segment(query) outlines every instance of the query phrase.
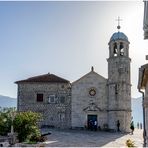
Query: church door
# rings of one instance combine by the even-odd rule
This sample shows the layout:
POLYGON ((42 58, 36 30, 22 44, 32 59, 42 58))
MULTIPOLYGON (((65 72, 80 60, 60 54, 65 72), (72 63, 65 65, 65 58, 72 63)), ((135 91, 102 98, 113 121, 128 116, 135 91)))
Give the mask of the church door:
POLYGON ((88 129, 92 129, 95 121, 97 121, 97 115, 88 115, 87 117, 87 121, 88 129))

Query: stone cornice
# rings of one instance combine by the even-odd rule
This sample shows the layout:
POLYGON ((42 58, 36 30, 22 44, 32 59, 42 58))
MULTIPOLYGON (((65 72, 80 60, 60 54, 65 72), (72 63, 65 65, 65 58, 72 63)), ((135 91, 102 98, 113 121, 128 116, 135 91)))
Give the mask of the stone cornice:
POLYGON ((139 77, 138 88, 141 89, 145 89, 146 85, 148 82, 148 64, 146 64, 142 66, 141 67, 139 70, 139 77))
POLYGON ((133 86, 131 84, 126 82, 127 81, 123 81, 113 82, 109 82, 108 80, 107 85, 110 85, 121 84, 121 83, 124 84, 131 86, 133 86))
POLYGON ((108 63, 110 60, 111 60, 124 58, 128 60, 130 61, 128 62, 131 62, 131 58, 130 58, 126 56, 121 56, 123 57, 119 56, 120 57, 116 56, 118 57, 111 57, 107 58, 108 63))
POLYGON ((128 109, 110 109, 106 111, 109 111, 107 112, 114 111, 123 111, 128 112, 132 112, 132 110, 128 109))

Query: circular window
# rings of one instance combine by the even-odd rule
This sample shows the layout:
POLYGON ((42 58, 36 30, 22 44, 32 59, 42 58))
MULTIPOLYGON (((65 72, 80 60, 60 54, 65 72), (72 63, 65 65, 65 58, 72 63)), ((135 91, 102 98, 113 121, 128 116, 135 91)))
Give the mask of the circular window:
POLYGON ((96 94, 96 90, 93 88, 92 87, 89 91, 89 95, 91 96, 95 96, 96 94))

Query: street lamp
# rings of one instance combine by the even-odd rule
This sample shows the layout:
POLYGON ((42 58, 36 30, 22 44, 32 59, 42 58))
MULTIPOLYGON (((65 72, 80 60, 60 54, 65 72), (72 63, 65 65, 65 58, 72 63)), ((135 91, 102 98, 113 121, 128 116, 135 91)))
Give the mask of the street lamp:
POLYGON ((14 129, 13 122, 16 115, 16 111, 14 109, 10 112, 11 122, 11 131, 10 135, 11 139, 11 144, 13 145, 15 142, 15 138, 14 129))

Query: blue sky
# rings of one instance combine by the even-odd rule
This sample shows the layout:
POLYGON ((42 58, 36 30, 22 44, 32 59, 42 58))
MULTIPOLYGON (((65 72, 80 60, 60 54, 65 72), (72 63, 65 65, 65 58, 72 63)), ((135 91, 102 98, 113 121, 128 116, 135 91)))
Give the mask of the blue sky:
POLYGON ((130 42, 130 56, 132 60, 131 67, 132 93, 132 97, 139 97, 140 95, 137 90, 138 76, 138 68, 142 65, 146 63, 145 56, 147 53, 148 41, 143 41, 143 32, 142 28, 143 22, 143 2, 139 1, 123 1, 125 2, 117 1, 111 2, 113 1, 79 2, 57 2, 53 1, 39 2, 21 2, 18 1, 14 2, 0 2, 0 65, 1 69, 0 80, 0 94, 15 97, 17 96, 17 87, 14 83, 15 81, 42 74, 45 74, 49 72, 55 74, 71 81, 72 82, 78 79, 90 71, 91 66, 94 66, 95 71, 106 78, 107 78, 107 59, 109 54, 108 45, 109 40, 112 34, 117 31, 116 27, 118 22, 114 20, 119 16, 122 18, 121 25, 121 31, 125 33, 128 37, 130 42))

